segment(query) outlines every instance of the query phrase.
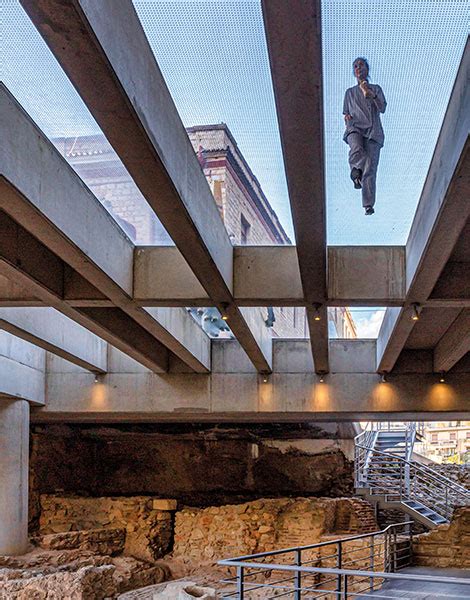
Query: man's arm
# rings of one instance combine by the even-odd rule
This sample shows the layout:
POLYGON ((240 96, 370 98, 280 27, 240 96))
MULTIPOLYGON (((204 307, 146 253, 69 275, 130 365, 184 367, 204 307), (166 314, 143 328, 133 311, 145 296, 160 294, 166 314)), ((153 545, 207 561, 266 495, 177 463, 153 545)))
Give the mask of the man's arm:
POLYGON ((387 103, 386 102, 383 91, 379 85, 377 85, 377 91, 376 95, 371 99, 375 102, 376 106, 380 113, 384 113, 386 108, 387 103))
POLYGON ((345 121, 346 122, 352 119, 352 117, 349 111, 349 104, 348 91, 346 91, 345 94, 343 104, 343 113, 345 121))

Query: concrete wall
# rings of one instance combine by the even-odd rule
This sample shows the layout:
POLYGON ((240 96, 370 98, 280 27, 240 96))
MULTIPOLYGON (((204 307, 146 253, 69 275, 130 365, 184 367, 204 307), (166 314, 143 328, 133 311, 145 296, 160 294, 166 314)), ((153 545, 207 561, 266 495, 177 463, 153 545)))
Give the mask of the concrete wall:
POLYGON ((432 360, 416 360, 413 353, 384 384, 375 370, 375 340, 339 340, 330 342, 331 372, 322 383, 314 372, 309 340, 273 341, 274 373, 266 377, 258 375, 237 341, 212 341, 212 373, 208 375, 174 374, 156 375, 116 351, 110 351, 108 372, 95 383, 92 375, 55 357, 51 357, 51 369, 47 377, 47 407, 33 412, 33 421, 57 420, 68 421, 214 421, 265 421, 366 420, 370 418, 389 418, 398 420, 460 418, 468 411, 470 388, 470 372, 449 373, 444 384, 439 384, 437 376, 432 373, 432 360))

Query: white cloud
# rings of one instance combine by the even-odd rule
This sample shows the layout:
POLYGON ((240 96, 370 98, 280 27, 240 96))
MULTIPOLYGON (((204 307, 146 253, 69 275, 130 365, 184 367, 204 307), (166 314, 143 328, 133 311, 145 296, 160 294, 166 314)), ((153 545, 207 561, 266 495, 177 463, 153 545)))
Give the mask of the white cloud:
POLYGON ((360 338, 377 338, 384 316, 385 312, 384 310, 376 310, 369 313, 355 313, 351 311, 356 325, 357 335, 360 338))

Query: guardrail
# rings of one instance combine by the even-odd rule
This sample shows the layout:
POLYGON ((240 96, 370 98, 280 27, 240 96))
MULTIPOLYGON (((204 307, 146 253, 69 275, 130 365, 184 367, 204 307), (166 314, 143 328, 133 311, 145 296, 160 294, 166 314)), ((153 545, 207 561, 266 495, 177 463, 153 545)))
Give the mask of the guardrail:
MULTIPOLYGON (((239 600, 245 600, 257 597, 250 594, 254 591, 258 592, 261 588, 273 590, 273 595, 262 594, 263 600, 277 599, 281 597, 291 598, 295 600, 321 598, 325 600, 339 600, 375 598, 391 599, 396 598, 435 598, 439 597, 468 599, 470 595, 470 579, 465 578, 434 576, 409 573, 395 573, 310 567, 303 567, 276 564, 269 567, 271 572, 279 572, 283 578, 283 585, 258 584, 254 586, 250 586, 243 577, 243 570, 251 568, 259 568, 256 563, 248 563, 240 561, 234 561, 229 564, 237 568, 237 590, 232 594, 223 594, 222 599, 235 598, 239 600), (323 588, 313 588, 302 583, 308 576, 311 580, 319 575, 326 577, 330 576, 341 579, 340 588, 335 591, 323 588), (294 579, 294 586, 288 586, 285 582, 289 579, 294 579), (442 584, 445 584, 445 594, 442 593, 442 584), (440 587, 440 593, 435 589, 440 587), (296 585, 297 577, 300 582, 296 585)), ((230 561, 220 561, 218 564, 225 565, 230 561)))
POLYGON ((222 560, 217 564, 229 567, 235 573, 220 582, 229 588, 223 592, 222 598, 244 600, 251 598, 258 598, 260 590, 272 590, 273 596, 262 595, 263 600, 270 597, 288 597, 298 600, 309 598, 351 598, 364 591, 371 592, 379 587, 387 574, 393 573, 410 564, 412 553, 411 520, 402 523, 391 525, 383 530, 314 544, 260 553, 222 560))
POLYGON ((369 447, 356 444, 355 468, 355 482, 356 488, 368 488, 371 495, 381 495, 388 501, 417 501, 432 509, 449 521, 456 507, 470 505, 470 491, 429 468, 419 463, 409 461, 395 455, 379 451, 369 447))

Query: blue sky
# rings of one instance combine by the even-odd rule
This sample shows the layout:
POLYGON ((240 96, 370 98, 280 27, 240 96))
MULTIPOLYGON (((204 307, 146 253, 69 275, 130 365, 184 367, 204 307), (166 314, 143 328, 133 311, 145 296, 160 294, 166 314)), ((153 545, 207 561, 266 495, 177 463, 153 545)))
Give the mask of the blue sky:
MULTIPOLYGON (((436 141, 468 32, 469 0, 324 0, 322 4, 328 237, 329 244, 401 244, 405 242, 436 141), (344 90, 355 83, 351 70, 351 62, 356 55, 365 55, 370 60, 372 81, 382 85, 389 103, 383 120, 386 138, 379 168, 376 216, 366 219, 363 215, 359 192, 354 190, 348 176, 347 147, 342 140, 342 102, 344 90)), ((135 6, 185 125, 226 122, 289 235, 293 236, 260 4, 258 0, 134 0, 135 6)), ((1 34, 0 76, 33 118, 49 136, 86 134, 98 131, 96 124, 16 0, 0 0, 1 34)))
MULTIPOLYGON (((405 243, 437 138, 468 33, 469 0, 322 0, 327 211, 329 244, 385 245, 405 243), (364 218, 359 194, 349 180, 346 145, 343 141, 342 101, 345 89, 355 84, 351 67, 352 60, 359 55, 367 56, 371 65, 371 80, 381 85, 389 103, 383 119, 386 139, 379 167, 376 215, 364 218)), ((135 6, 185 126, 226 122, 287 232, 294 241, 260 4, 259 0, 134 0, 135 6)), ((99 132, 98 127, 65 75, 16 0, 0 0, 0 77, 36 122, 49 137, 82 135, 99 132)), ((354 314, 360 334, 374 337, 384 311, 360 311, 354 314)))

